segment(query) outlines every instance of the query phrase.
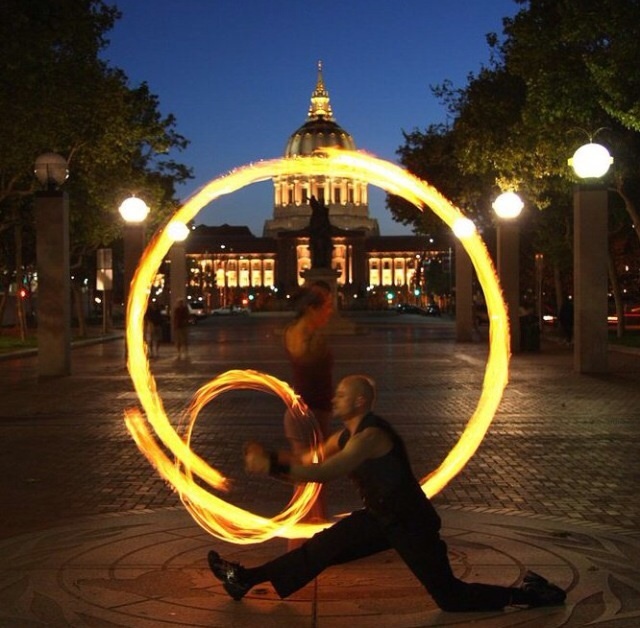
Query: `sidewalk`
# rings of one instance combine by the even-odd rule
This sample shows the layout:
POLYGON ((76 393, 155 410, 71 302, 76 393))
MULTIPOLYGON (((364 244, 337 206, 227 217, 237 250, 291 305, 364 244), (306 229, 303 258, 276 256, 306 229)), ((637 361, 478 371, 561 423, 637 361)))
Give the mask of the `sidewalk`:
MULTIPOLYGON (((283 539, 257 545, 231 545, 206 535, 134 446, 122 423, 123 410, 136 404, 120 340, 73 349, 72 377, 38 383, 35 356, 0 360, 0 481, 4 511, 0 523, 0 625, 4 627, 59 626, 151 626, 399 628, 430 626, 530 627, 599 625, 609 628, 640 626, 640 461, 640 356, 612 351, 610 373, 599 377, 573 374, 571 355, 567 348, 546 341, 540 354, 523 354, 513 357, 510 382, 488 435, 470 463, 434 501, 442 517, 455 573, 464 579, 515 585, 527 568, 542 573, 569 591, 566 607, 477 614, 441 613, 393 552, 329 570, 289 600, 279 600, 269 584, 254 589, 240 604, 229 599, 206 567, 206 552, 213 547, 230 559, 254 565, 285 550, 283 539)), ((352 372, 367 372, 379 382, 378 412, 392 421, 406 439, 417 474, 424 475, 445 457, 475 407, 482 384, 485 345, 454 343, 452 324, 444 320, 386 314, 357 317, 364 335, 331 337, 336 356, 336 378, 352 372)), ((152 367, 168 414, 177 417, 201 384, 229 368, 253 368, 287 379, 288 369, 281 346, 282 318, 252 316, 205 321, 192 330, 191 361, 177 362, 169 345, 152 367)), ((248 480, 239 466, 242 443, 250 437, 275 445, 280 437, 282 409, 279 402, 258 393, 228 394, 199 419, 193 442, 212 464, 235 480, 229 502, 266 514, 274 514, 287 503, 289 488, 269 480, 248 480)), ((336 514, 357 506, 347 482, 331 485, 328 503, 336 514)))

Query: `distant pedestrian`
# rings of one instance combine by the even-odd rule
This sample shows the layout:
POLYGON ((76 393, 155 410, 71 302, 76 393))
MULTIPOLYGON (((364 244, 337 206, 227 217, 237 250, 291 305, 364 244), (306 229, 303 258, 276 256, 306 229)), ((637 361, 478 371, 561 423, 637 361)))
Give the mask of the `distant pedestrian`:
POLYGON ((178 354, 178 359, 189 359, 189 310, 184 300, 180 299, 174 309, 173 314, 172 326, 174 335, 174 341, 178 354))
POLYGON ((329 567, 369 556, 388 549, 395 550, 441 609, 450 612, 495 611, 508 606, 550 606, 564 604, 566 593, 534 572, 527 572, 520 587, 511 587, 462 581, 453 574, 445 544, 440 535, 441 520, 413 473, 404 442, 391 425, 372 411, 376 387, 369 377, 354 374, 340 381, 333 398, 333 415, 343 421, 343 427, 331 436, 325 444, 325 459, 315 464, 308 455, 305 459, 292 459, 284 452, 269 452, 255 442, 245 447, 245 467, 249 473, 265 475, 294 482, 327 482, 346 475, 354 482, 365 507, 351 513, 309 539, 300 547, 257 567, 248 568, 225 560, 213 550, 208 553, 209 567, 231 597, 238 601, 256 585, 270 581, 281 598, 286 598, 304 586, 329 567))
POLYGON ((574 315, 574 310, 572 298, 566 297, 563 301, 559 312, 558 319, 564 342, 570 345, 573 341, 574 315))
POLYGON ((159 357, 159 347, 162 331, 163 318, 158 304, 154 302, 155 303, 150 303, 145 314, 145 337, 150 358, 155 358, 159 357))

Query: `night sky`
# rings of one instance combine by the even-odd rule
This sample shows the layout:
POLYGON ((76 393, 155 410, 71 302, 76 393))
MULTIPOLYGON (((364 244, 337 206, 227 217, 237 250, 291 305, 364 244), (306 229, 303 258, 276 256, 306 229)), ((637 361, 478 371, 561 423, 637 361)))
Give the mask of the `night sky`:
MULTIPOLYGON (((177 190, 182 200, 219 175, 251 162, 282 157, 289 136, 306 121, 310 98, 316 82, 318 60, 323 61, 323 73, 336 122, 353 137, 358 149, 395 162, 397 148, 404 143, 402 133, 448 121, 444 106, 432 95, 430 87, 450 79, 456 87, 464 87, 469 73, 488 63, 490 51, 485 39, 488 32, 502 33, 502 17, 514 15, 520 7, 512 0, 329 0, 313 3, 296 0, 112 0, 124 14, 108 36, 111 42, 102 57, 125 71, 133 87, 145 80, 159 99, 161 113, 177 116, 177 131, 192 141, 187 149, 174 157, 194 169, 195 178, 177 190)), ((264 222, 273 212, 273 186, 267 181, 222 198, 200 211, 196 223, 248 225, 255 235, 261 235, 264 222)), ((370 187, 370 214, 379 220, 382 235, 409 234, 409 229, 393 222, 384 205, 384 192, 370 187)))

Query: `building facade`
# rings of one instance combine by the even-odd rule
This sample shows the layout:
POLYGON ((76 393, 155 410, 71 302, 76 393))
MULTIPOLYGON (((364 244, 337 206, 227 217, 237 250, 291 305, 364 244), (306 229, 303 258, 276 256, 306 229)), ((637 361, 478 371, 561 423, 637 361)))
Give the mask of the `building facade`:
MULTIPOLYGON (((424 236, 382 236, 377 221, 369 216, 367 181, 327 175, 312 177, 299 175, 274 177, 273 215, 265 221, 262 237, 256 237, 244 226, 199 226, 192 231, 187 243, 189 274, 188 294, 203 298, 210 308, 233 304, 249 304, 256 309, 271 308, 290 297, 304 282, 305 271, 311 267, 309 222, 311 215, 311 197, 315 198, 327 207, 332 228, 332 267, 336 272, 343 307, 380 307, 411 298, 414 302, 426 298, 429 291, 425 283, 424 264, 445 260, 447 252, 432 250, 424 236)), ((327 146, 356 150, 352 136, 336 123, 324 80, 320 62, 306 122, 290 136, 285 149, 285 158, 305 157, 327 146)))

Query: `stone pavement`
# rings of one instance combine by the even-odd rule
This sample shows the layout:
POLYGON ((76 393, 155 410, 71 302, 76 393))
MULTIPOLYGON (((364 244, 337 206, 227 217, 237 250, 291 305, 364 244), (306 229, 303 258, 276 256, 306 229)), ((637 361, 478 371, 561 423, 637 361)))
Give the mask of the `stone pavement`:
MULTIPOLYGON (((393 552, 329 570, 289 600, 279 600, 269 584, 254 589, 240 604, 229 599, 206 567, 206 552, 213 547, 230 559, 253 564, 284 551, 283 539, 255 545, 232 545, 206 535, 134 445, 122 421, 123 411, 138 402, 124 364, 123 342, 119 339, 73 349, 71 378, 37 381, 35 357, 27 355, 0 360, 0 626, 21 628, 40 626, 140 627, 173 626, 384 627, 460 626, 501 627, 578 626, 628 627, 640 625, 640 457, 640 355, 611 351, 611 373, 595 377, 573 373, 570 349, 544 339, 541 352, 512 358, 510 383, 487 436, 467 467, 433 500, 441 513, 454 569, 460 577, 510 585, 518 582, 527 568, 540 572, 568 590, 566 607, 493 613, 451 614, 439 611, 393 552)), ((378 412, 392 421, 406 438, 417 474, 423 475, 438 465, 456 441, 479 400, 487 343, 455 344, 451 321, 385 313, 358 315, 360 334, 332 336, 338 376, 364 371, 378 380, 378 412)), ((200 385, 230 368, 253 368, 287 379, 288 369, 280 343, 284 317, 255 316, 208 319, 193 329, 190 361, 176 362, 172 346, 163 346, 152 367, 168 415, 178 417, 200 385)), ((240 467, 241 444, 249 438, 282 445, 280 400, 255 392, 232 392, 216 399, 198 418, 191 446, 234 481, 229 502, 271 516, 288 502, 289 487, 268 479, 246 478, 240 467)), ((347 481, 329 486, 329 506, 336 515, 358 506, 347 481)))

